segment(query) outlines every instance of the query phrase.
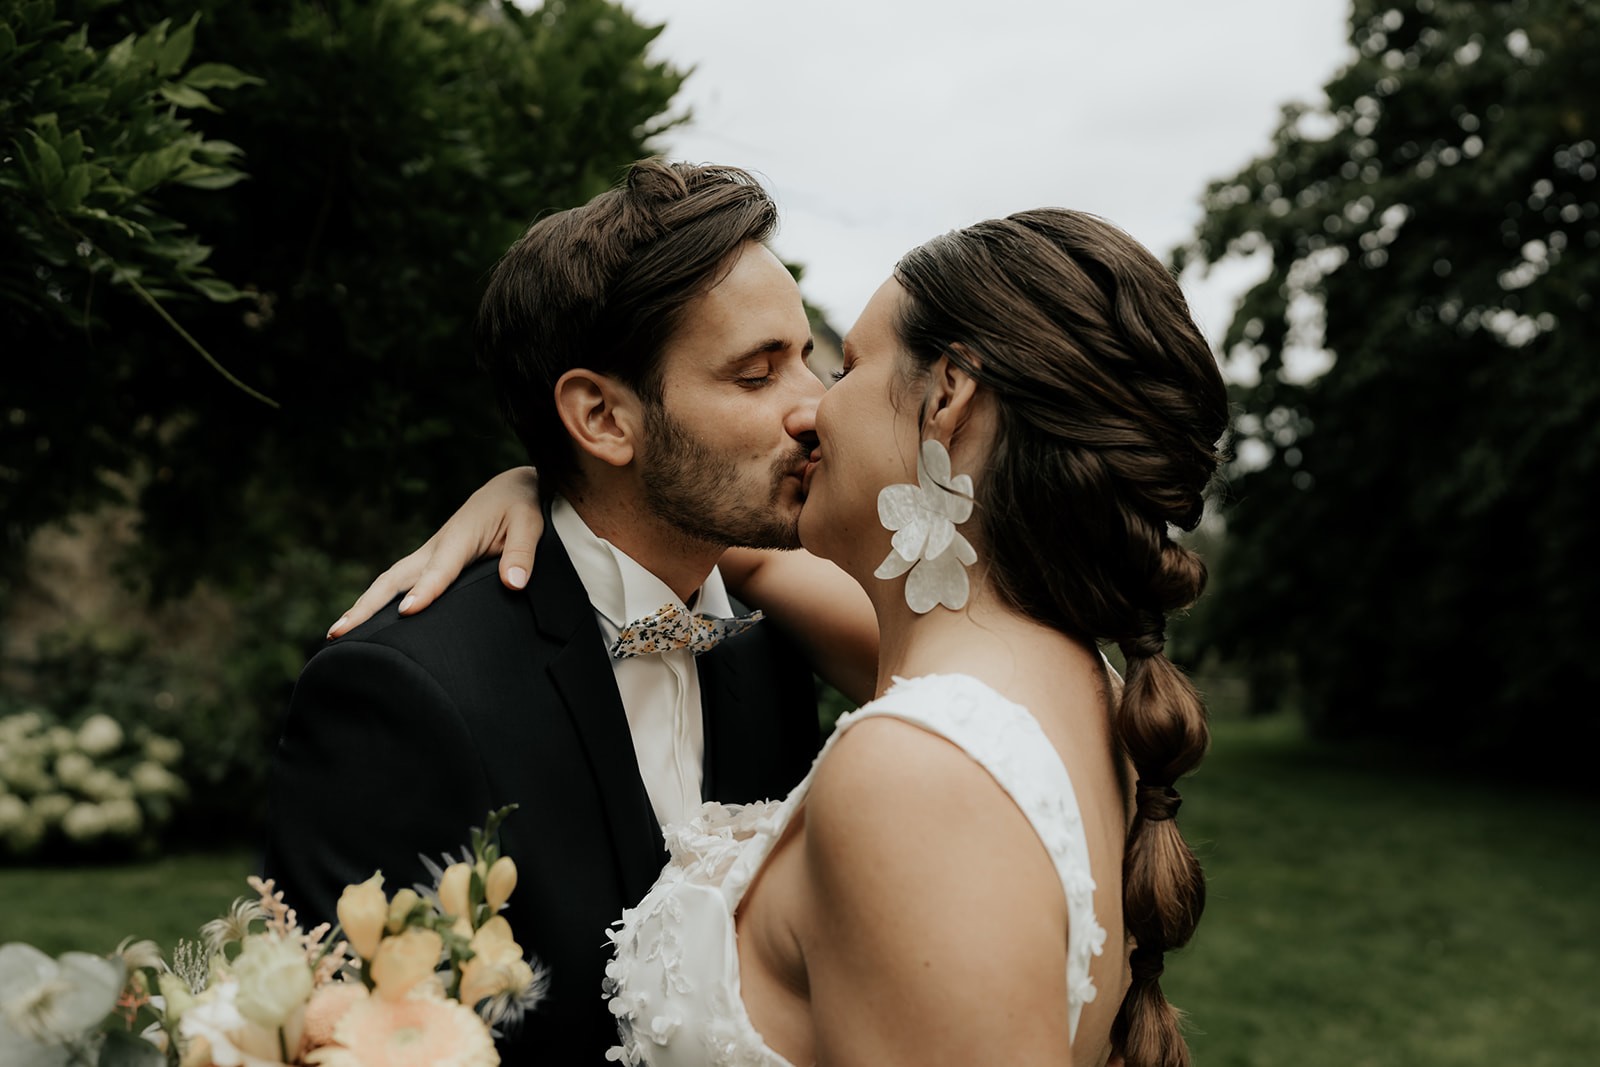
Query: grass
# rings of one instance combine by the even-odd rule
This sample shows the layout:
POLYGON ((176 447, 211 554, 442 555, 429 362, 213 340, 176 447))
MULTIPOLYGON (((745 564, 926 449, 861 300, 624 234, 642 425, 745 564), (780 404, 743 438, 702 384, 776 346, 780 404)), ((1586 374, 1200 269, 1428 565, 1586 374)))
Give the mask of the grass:
MULTIPOLYGON (((1307 742, 1290 718, 1218 721, 1215 747, 1198 774, 1184 783, 1183 826, 1207 868, 1210 890, 1206 916, 1192 947, 1169 957, 1164 988, 1189 1013, 1196 1067, 1560 1067, 1593 1061, 1600 1036, 1594 993, 1600 987, 1599 800, 1584 795, 1491 785, 1421 773, 1397 759, 1307 742)), ((168 949, 242 894, 255 857, 235 850, 128 866, 0 870, 0 942, 21 938, 49 951, 107 951, 128 934, 152 937, 168 949)))
POLYGON ((127 936, 153 939, 169 954, 180 938, 197 939, 200 925, 224 913, 236 897, 255 897, 244 879, 256 870, 257 856, 245 848, 226 851, 172 855, 150 862, 112 866, 0 867, 0 944, 20 939, 54 955, 67 950, 109 953, 127 936))
POLYGON ((1387 1067, 1391 1065, 1560 1067, 1593 1061, 1600 1034, 1594 995, 1600 981, 1600 850, 1596 849, 1600 803, 1593 794, 1492 786, 1417 772, 1404 762, 1357 749, 1316 745, 1304 739, 1291 718, 1219 722, 1215 747, 1198 774, 1184 784, 1183 826, 1208 871, 1207 912, 1192 947, 1170 958, 1163 988, 1190 1015, 1196 1063, 1204 1067, 1387 1067))

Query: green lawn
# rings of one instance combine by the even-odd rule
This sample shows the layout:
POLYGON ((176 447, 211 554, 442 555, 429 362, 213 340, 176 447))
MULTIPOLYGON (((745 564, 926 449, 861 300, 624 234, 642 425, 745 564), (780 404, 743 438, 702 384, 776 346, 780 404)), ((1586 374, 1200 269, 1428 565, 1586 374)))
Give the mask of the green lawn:
POLYGON ((1289 718, 1218 723, 1216 746, 1198 774, 1186 783, 1182 821, 1209 874, 1207 914, 1191 947, 1170 959, 1164 985, 1173 1001, 1190 1012, 1196 1061, 1202 1067, 1382 1067, 1408 1065, 1560 1067, 1597 1062, 1600 1050, 1600 832, 1600 804, 1593 790, 1556 792, 1521 786, 1490 786, 1418 773, 1397 761, 1307 743, 1289 718))
MULTIPOLYGON (((1409 771, 1403 763, 1307 743, 1288 718, 1218 722, 1214 749, 1198 775, 1186 782, 1182 821, 1208 870, 1211 899, 1192 947, 1170 958, 1165 985, 1172 1000, 1189 1012, 1197 1067, 1503 1067, 1560 1067, 1593 1062, 1600 1045, 1600 848, 1600 800, 1522 787, 1490 786, 1409 771)), ((24 939, 54 952, 70 948, 107 952, 126 933, 152 937, 168 949, 241 894, 254 857, 239 850, 124 867, 0 870, 0 940, 24 939)))

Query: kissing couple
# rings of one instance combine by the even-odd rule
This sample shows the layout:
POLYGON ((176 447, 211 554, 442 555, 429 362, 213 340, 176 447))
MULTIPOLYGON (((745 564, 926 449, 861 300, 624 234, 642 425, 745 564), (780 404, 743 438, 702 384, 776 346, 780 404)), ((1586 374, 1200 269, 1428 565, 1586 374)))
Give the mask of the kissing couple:
POLYGON ((797 284, 768 247, 778 213, 762 187, 741 169, 645 160, 594 201, 538 220, 495 266, 476 321, 477 355, 533 465, 492 479, 428 543, 386 572, 339 623, 299 677, 275 760, 267 869, 305 917, 331 920, 339 889, 378 868, 396 886, 425 878, 419 855, 446 852, 484 812, 518 804, 500 835, 522 874, 507 918, 550 977, 549 997, 499 1047, 507 1064, 796 1065, 1064 1064, 1175 1067, 1189 1062, 1177 1015, 1158 987, 1165 953, 1189 941, 1204 905, 1203 873, 1177 827, 1177 779, 1198 765, 1209 739, 1202 700, 1164 651, 1165 618, 1199 596, 1206 569, 1169 531, 1198 524, 1228 421, 1224 382, 1172 274, 1140 244, 1094 215, 1046 207, 948 232, 905 254, 847 334, 838 381, 827 390, 806 365, 813 343, 797 284), (813 673, 861 704, 820 740, 813 673), (1123 653, 1125 679, 1100 654, 1110 643, 1123 653))

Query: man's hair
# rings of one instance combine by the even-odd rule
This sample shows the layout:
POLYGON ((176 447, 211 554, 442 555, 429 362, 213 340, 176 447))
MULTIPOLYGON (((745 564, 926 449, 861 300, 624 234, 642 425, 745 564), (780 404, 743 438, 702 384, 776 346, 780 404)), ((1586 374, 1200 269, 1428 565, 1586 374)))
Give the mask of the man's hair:
POLYGON ((551 492, 572 486, 578 473, 575 449, 557 414, 553 387, 562 374, 579 367, 623 381, 652 403, 661 398, 660 356, 692 301, 716 285, 732 267, 738 252, 749 242, 765 243, 776 229, 778 209, 753 176, 735 167, 646 160, 632 164, 621 184, 578 207, 540 218, 498 261, 481 302, 474 332, 478 362, 489 372, 502 412, 551 492))

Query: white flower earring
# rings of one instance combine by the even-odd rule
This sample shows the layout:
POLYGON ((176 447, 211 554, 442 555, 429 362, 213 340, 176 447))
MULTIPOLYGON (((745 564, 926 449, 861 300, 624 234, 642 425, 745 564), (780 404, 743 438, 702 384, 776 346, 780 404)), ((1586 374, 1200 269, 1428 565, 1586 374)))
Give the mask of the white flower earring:
POLYGON ((894 533, 891 552, 873 574, 880 579, 894 579, 910 571, 904 591, 909 608, 920 615, 940 604, 955 611, 963 607, 969 596, 969 581, 965 568, 978 560, 974 548, 955 527, 969 518, 974 506, 973 482, 969 475, 951 476, 951 458, 943 443, 930 438, 921 444, 918 462, 918 486, 900 482, 881 489, 877 505, 883 526, 894 533))

